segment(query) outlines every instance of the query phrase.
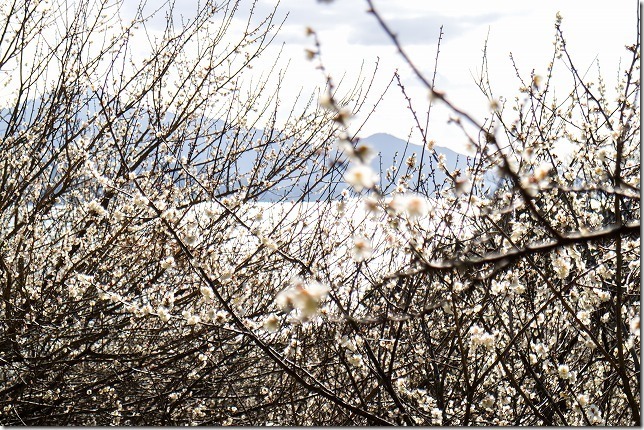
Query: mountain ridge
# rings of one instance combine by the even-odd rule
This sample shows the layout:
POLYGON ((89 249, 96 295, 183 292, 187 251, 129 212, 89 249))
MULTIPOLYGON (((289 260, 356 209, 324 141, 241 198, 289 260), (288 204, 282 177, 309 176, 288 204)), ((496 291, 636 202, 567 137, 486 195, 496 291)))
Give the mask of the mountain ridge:
MULTIPOLYGON (((397 137, 388 133, 381 132, 359 139, 372 147, 376 154, 370 165, 375 171, 380 173, 380 188, 385 195, 396 189, 403 179, 405 188, 433 194, 436 186, 443 183, 446 178, 443 169, 437 168, 438 154, 443 154, 445 167, 449 171, 453 171, 457 166, 464 167, 468 160, 467 156, 443 147, 436 146, 433 151, 423 151, 423 147, 397 137), (421 164, 422 155, 422 173, 426 178, 419 188, 417 184, 419 173, 410 167, 410 157, 415 157, 415 167, 421 164)), ((306 192, 306 200, 340 199, 343 189, 350 188, 340 174, 335 176, 330 188, 323 185, 312 187, 308 184, 315 178, 305 175, 298 177, 289 177, 279 180, 275 188, 255 197, 260 201, 297 200, 306 192)), ((234 177, 241 177, 257 168, 259 154, 244 142, 248 139, 254 139, 267 133, 264 129, 252 127, 238 136, 233 129, 220 134, 217 145, 220 152, 224 156, 231 151, 243 150, 235 158, 234 165, 227 168, 234 177)), ((194 164, 208 163, 210 150, 205 147, 206 139, 199 138, 191 144, 187 141, 180 145, 177 157, 188 156, 194 164)), ((30 126, 35 122, 42 103, 42 99, 34 99, 27 102, 26 109, 30 114, 23 118, 21 127, 30 126)), ((8 109, 0 109, 0 135, 6 134, 12 112, 8 109)), ((141 129, 146 129, 149 125, 151 118, 143 116, 135 119, 138 124, 135 134, 139 134, 141 129)), ((269 143, 267 150, 284 148, 294 142, 292 138, 284 141, 269 143)), ((221 119, 214 119, 207 121, 211 130, 225 128, 221 119)), ((321 167, 313 160, 306 160, 303 168, 314 172, 321 167)), ((55 134, 49 137, 52 141, 52 150, 65 140, 64 136, 55 134)), ((222 192, 226 192, 230 184, 222 183, 219 188, 222 192)), ((329 159, 334 159, 338 149, 333 149, 329 159)), ((91 97, 85 102, 89 107, 95 100, 91 97)), ((81 112, 79 120, 86 120, 81 112)), ((128 121, 134 120, 129 116, 125 116, 128 121)))
MULTIPOLYGON (((431 176, 431 187, 444 182, 447 176, 442 169, 437 168, 439 156, 444 155, 444 164, 448 171, 453 171, 459 167, 464 168, 467 164, 469 157, 445 147, 435 146, 432 151, 427 150, 423 151, 423 147, 387 133, 376 133, 367 137, 360 139, 360 141, 369 144, 377 155, 370 164, 373 169, 381 173, 381 188, 385 193, 393 189, 401 178, 401 172, 411 175, 411 179, 407 184, 407 188, 413 189, 417 188, 418 172, 410 169, 407 162, 411 157, 415 157, 415 166, 420 166, 422 156, 422 172, 429 181, 431 176), (386 182, 382 181, 384 174, 386 182), (390 167, 395 166, 395 170, 390 167)), ((423 190, 429 192, 434 190, 423 190)))

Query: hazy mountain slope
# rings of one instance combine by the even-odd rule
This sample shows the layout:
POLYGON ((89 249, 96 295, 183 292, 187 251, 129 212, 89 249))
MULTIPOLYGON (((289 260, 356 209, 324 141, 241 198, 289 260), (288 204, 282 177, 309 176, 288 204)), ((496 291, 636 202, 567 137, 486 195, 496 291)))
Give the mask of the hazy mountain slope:
MULTIPOLYGON (((390 169, 391 173, 389 177, 394 184, 408 171, 406 161, 415 154, 416 166, 420 166, 421 156, 423 165, 422 172, 428 178, 426 183, 427 191, 432 192, 435 184, 442 184, 446 177, 445 173, 437 167, 437 161, 434 157, 442 153, 445 158, 444 164, 450 172, 459 167, 463 170, 467 165, 467 156, 443 147, 434 147, 436 155, 427 150, 422 155, 422 147, 385 133, 377 133, 361 140, 373 147, 378 154, 370 165, 377 171, 382 171, 381 178, 381 186, 385 192, 393 187, 388 185, 386 170, 390 169), (395 172, 389 168, 395 165, 395 172)), ((417 182, 418 172, 412 174, 412 179, 409 183, 409 188, 414 188, 417 182)))
MULTIPOLYGON (((187 158, 193 165, 204 166, 219 157, 234 159, 234 164, 225 167, 221 174, 222 183, 216 190, 222 193, 247 184, 246 174, 257 168, 264 154, 273 151, 279 156, 276 165, 280 165, 279 154, 283 154, 295 143, 293 139, 277 138, 266 146, 265 151, 255 150, 251 142, 256 141, 268 131, 257 128, 238 131, 227 126, 225 121, 204 118, 197 122, 203 133, 218 136, 210 140, 209 147, 205 138, 189 139, 173 153, 179 158, 187 158), (225 178, 239 178, 237 184, 229 183, 225 178)), ((395 189, 402 176, 409 172, 406 161, 415 154, 416 166, 420 164, 422 147, 385 133, 377 133, 361 140, 374 148, 379 155, 370 163, 374 170, 380 173, 380 186, 385 194, 395 189)), ((350 186, 343 182, 341 173, 336 173, 327 183, 332 183, 331 189, 323 183, 310 189, 316 177, 305 175, 299 178, 277 176, 276 188, 256 197, 260 201, 298 200, 306 192, 308 201, 313 201, 339 198, 342 191, 350 186)), ((468 157, 446 148, 435 147, 436 154, 425 150, 423 157, 423 174, 428 178, 421 189, 432 195, 436 184, 442 184, 446 175, 441 169, 437 169, 436 155, 443 154, 445 158, 445 165, 450 172, 458 166, 464 168, 468 157)), ((10 121, 12 110, 0 109, 0 136, 14 133, 42 120, 40 108, 51 109, 42 105, 52 100, 37 99, 26 101, 24 115, 20 115, 19 124, 10 121)), ((142 147, 155 136, 147 130, 151 122, 159 122, 144 115, 126 114, 122 117, 131 124, 128 134, 131 141, 138 141, 142 147)), ((63 124, 52 124, 53 133, 49 138, 52 152, 68 139, 63 124)), ((89 95, 84 109, 80 109, 74 116, 76 121, 85 121, 89 119, 90 112, 100 110, 99 104, 89 95)), ((306 159, 301 171, 319 171, 321 165, 306 159)), ((415 189, 418 175, 415 171, 407 183, 409 189, 415 189)), ((168 112, 161 122, 173 121, 173 115, 168 112)), ((271 166, 260 167, 262 175, 266 175, 271 166)), ((335 150, 325 162, 331 163, 335 150)), ((89 129, 88 138, 93 133, 89 129)))

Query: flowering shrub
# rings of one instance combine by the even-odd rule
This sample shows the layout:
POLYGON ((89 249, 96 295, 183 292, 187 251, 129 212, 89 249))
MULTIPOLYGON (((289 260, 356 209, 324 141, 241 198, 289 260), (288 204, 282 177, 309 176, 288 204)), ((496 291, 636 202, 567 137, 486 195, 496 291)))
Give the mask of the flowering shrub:
MULTIPOLYGON (((546 77, 523 77, 517 100, 494 100, 484 75, 480 86, 493 107, 490 118, 479 123, 419 74, 433 100, 453 110, 456 126, 471 125, 480 133, 468 137, 474 153, 463 168, 451 171, 425 134, 421 158, 409 157, 400 176, 374 171, 368 164, 375 152, 350 132, 351 111, 360 106, 360 91, 340 97, 329 74, 325 94, 278 130, 269 113, 280 107, 274 97, 262 104, 258 93, 275 83, 268 78, 248 93, 242 78, 273 37, 272 13, 235 39, 230 27, 238 2, 205 2, 193 17, 177 28, 169 17, 161 31, 152 26, 163 11, 150 14, 141 6, 131 23, 119 17, 118 5, 29 3, 1 9, 0 72, 7 83, 8 104, 0 113, 0 328, 0 424, 139 425, 219 424, 346 425, 631 425, 640 423, 639 43, 627 47, 633 58, 620 76, 612 99, 599 75, 595 84, 580 75, 566 46, 561 18, 557 16, 554 58, 546 77), (556 99, 550 83, 554 73, 570 73, 575 85, 564 102, 556 99), (437 184, 426 169, 441 171, 447 179, 437 184), (149 43, 147 57, 139 59, 133 49, 149 43), (258 116, 270 124, 260 132, 251 121, 258 116), (564 141, 572 148, 565 156, 555 148, 564 141), (136 38, 136 28, 147 30, 145 42, 136 38), (55 20, 61 10, 74 19, 55 20), (344 180, 352 189, 335 192, 344 180)), ((372 13, 408 62, 409 57, 370 1, 372 13)), ((322 61, 316 32, 308 30, 317 45, 306 56, 322 61)))

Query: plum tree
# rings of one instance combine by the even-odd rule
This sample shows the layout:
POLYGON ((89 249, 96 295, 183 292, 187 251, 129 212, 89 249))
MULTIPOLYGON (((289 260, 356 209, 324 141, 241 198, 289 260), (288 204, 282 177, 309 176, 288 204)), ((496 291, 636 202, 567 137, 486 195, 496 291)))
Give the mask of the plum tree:
MULTIPOLYGON (((640 423, 640 261, 639 40, 627 47, 632 59, 615 84, 616 99, 610 98, 600 75, 595 84, 580 75, 566 46, 561 19, 557 18, 553 61, 546 77, 524 76, 515 102, 494 99, 484 66, 478 85, 493 107, 489 117, 480 122, 434 86, 434 80, 417 73, 435 103, 445 103, 472 145, 474 155, 460 169, 449 166, 424 133, 421 154, 400 162, 401 168, 376 172, 367 164, 374 151, 347 127, 367 93, 357 86, 343 96, 321 60, 322 42, 312 28, 308 32, 317 45, 307 53, 323 71, 324 94, 277 125, 283 75, 276 69, 259 83, 248 76, 279 28, 273 12, 257 20, 253 3, 245 26, 237 27, 247 5, 239 1, 205 1, 178 25, 172 2, 151 9, 145 2, 132 12, 125 2, 15 2, 1 6, 0 66, 6 103, 0 113, 0 378, 0 422, 4 425, 254 425, 270 423, 284 425, 631 425, 640 423), (568 72, 574 84, 563 100, 555 98, 552 75, 568 72), (554 149, 563 140, 573 149, 565 156, 554 149)), ((419 70, 370 0, 370 11, 414 70, 419 70)))

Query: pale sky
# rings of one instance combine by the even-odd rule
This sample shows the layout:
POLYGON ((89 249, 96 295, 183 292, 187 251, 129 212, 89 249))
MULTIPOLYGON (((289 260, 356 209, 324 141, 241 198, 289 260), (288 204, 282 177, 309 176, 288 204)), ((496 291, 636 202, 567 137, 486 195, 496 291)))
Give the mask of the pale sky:
MULTIPOLYGON (((589 77, 596 77, 598 61, 609 91, 615 86, 620 58, 624 64, 629 54, 623 46, 635 43, 638 2, 633 0, 599 1, 568 1, 546 0, 535 2, 508 0, 468 0, 446 1, 413 0, 395 1, 376 0, 375 5, 399 37, 416 65, 431 79, 440 25, 444 25, 444 34, 438 61, 436 88, 445 92, 451 101, 480 120, 489 114, 489 103, 475 85, 474 78, 480 71, 483 46, 488 35, 488 61, 491 84, 495 94, 513 100, 521 86, 508 55, 512 52, 522 77, 528 81, 531 70, 543 76, 553 55, 554 25, 557 11, 564 17, 562 27, 578 70, 585 72, 590 68, 589 77)), ((408 93, 411 97, 424 125, 424 112, 428 104, 428 93, 401 58, 372 15, 366 13, 367 3, 363 0, 338 0, 329 3, 312 0, 283 0, 279 3, 277 15, 280 20, 289 14, 274 44, 254 66, 254 73, 260 73, 272 64, 277 53, 282 50, 281 66, 289 68, 282 94, 283 105, 292 102, 299 92, 310 93, 326 83, 315 62, 305 59, 305 49, 314 47, 312 39, 304 34, 307 26, 318 32, 325 66, 336 81, 344 77, 346 84, 354 82, 361 67, 370 75, 379 57, 380 63, 369 101, 363 111, 368 112, 398 69, 408 93)), ((395 84, 386 95, 376 112, 360 131, 362 137, 381 132, 407 139, 415 124, 395 84)), ((432 109, 428 134, 438 145, 462 152, 466 144, 462 133, 447 123, 449 112, 439 104, 432 109)), ((572 88, 563 63, 554 68, 558 94, 568 94, 572 88)), ((259 20, 272 10, 276 3, 272 0, 258 0, 254 20, 259 20)), ((189 16, 196 0, 177 1, 177 12, 189 16)), ((238 17, 240 29, 244 25, 250 0, 243 0, 238 17)), ((364 116, 360 115, 351 122, 350 131, 356 131, 364 116)), ((416 132, 410 136, 413 143, 420 143, 420 135, 416 132)))

